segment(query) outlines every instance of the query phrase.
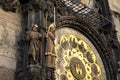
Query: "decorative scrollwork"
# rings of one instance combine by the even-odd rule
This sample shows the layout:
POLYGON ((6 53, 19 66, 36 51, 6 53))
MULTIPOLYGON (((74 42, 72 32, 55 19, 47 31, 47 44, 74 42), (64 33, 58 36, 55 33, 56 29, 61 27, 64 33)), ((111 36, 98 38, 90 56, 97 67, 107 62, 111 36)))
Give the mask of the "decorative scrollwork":
POLYGON ((84 79, 86 74, 86 71, 84 65, 78 58, 74 57, 70 60, 70 70, 73 76, 78 80, 84 79))

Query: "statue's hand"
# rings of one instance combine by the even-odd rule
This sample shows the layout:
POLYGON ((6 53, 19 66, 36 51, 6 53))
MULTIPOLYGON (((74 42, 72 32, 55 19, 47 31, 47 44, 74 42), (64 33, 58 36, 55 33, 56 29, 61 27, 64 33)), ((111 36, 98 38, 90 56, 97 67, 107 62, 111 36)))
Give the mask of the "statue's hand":
POLYGON ((46 33, 43 33, 43 37, 47 36, 46 35, 46 33))

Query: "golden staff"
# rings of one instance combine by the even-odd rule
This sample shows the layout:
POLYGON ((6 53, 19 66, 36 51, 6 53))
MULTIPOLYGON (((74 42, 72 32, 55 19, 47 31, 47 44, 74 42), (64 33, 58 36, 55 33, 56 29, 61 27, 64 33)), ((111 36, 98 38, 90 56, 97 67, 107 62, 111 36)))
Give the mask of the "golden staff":
POLYGON ((47 21, 48 17, 48 13, 46 11, 46 32, 47 30, 47 23, 48 25, 47 21))
POLYGON ((54 9, 54 25, 56 22, 56 15, 55 6, 54 9))

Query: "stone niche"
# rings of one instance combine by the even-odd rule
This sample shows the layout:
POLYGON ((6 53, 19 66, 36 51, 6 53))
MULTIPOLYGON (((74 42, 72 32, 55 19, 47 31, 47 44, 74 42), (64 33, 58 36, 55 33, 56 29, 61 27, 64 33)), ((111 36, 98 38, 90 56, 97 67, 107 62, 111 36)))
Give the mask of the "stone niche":
POLYGON ((0 7, 0 80, 14 80, 14 77, 15 73, 14 75, 16 68, 16 61, 17 63, 16 59, 17 61, 16 57, 18 52, 17 51, 17 42, 19 39, 21 30, 21 26, 20 23, 21 25, 19 14, 17 13, 7 12, 3 11, 0 7))

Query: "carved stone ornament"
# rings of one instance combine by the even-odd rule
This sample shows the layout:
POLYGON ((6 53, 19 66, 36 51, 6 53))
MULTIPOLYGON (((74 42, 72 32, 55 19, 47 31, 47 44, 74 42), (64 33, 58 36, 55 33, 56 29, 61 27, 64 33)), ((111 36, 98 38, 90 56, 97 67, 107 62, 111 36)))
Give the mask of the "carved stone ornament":
POLYGON ((16 12, 17 9, 19 5, 19 0, 0 0, 0 5, 2 8, 3 9, 6 11, 9 11, 16 12))

